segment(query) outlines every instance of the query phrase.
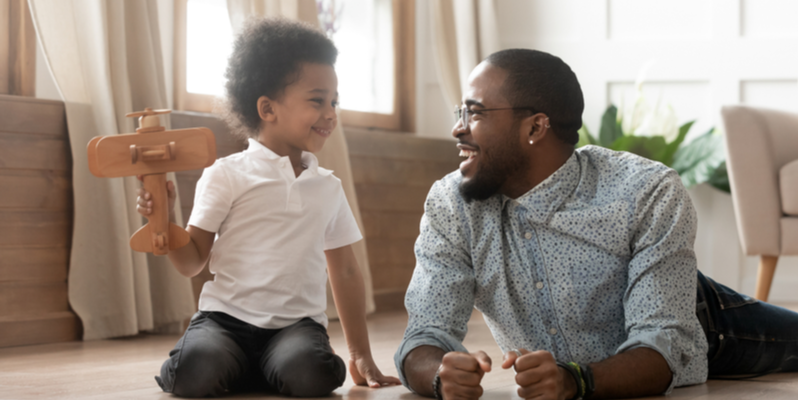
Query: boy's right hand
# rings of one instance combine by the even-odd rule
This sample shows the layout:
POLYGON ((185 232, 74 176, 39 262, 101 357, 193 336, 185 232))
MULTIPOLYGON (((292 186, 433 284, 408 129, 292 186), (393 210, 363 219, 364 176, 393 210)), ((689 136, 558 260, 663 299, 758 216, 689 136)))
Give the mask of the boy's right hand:
MULTIPOLYGON (((148 217, 152 212, 153 203, 151 194, 142 187, 140 187, 138 191, 137 204, 137 212, 146 217, 148 217)), ((175 220, 174 206, 176 199, 176 195, 174 183, 171 181, 167 181, 166 185, 167 191, 169 215, 170 222, 175 220)), ((143 176, 139 175, 136 177, 141 181, 143 180, 143 176)))

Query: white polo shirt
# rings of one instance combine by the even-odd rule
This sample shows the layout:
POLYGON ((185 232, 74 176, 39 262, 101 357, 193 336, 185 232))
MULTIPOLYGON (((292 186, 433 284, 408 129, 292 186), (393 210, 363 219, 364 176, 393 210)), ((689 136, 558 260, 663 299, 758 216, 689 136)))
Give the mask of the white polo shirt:
POLYGON ((332 171, 321 168, 314 154, 303 152, 301 161, 308 167, 296 178, 288 157, 280 157, 257 141, 250 138, 248 150, 218 160, 204 171, 197 184, 193 209, 188 224, 217 234, 210 258, 210 272, 215 275, 214 281, 205 282, 199 301, 199 309, 205 311, 220 311, 256 326, 267 329, 283 328, 308 316, 327 327, 326 306, 326 259, 323 251, 352 244, 362 238, 347 201, 339 179, 332 175, 332 171))

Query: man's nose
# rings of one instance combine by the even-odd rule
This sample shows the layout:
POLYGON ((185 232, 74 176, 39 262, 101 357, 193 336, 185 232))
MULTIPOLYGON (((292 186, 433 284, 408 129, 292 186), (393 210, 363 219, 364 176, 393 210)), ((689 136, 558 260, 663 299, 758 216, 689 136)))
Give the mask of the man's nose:
POLYGON ((466 126, 462 125, 462 121, 458 120, 453 127, 451 133, 454 138, 459 138, 459 137, 467 134, 469 130, 469 125, 467 124, 466 126))

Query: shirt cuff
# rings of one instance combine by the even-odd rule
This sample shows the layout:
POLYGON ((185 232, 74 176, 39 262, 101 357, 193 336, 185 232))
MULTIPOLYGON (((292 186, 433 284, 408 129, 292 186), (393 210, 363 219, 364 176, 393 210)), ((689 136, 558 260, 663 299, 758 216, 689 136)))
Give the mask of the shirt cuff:
POLYGON ((671 353, 677 350, 674 343, 674 339, 668 332, 662 331, 647 331, 638 333, 631 337, 618 347, 616 355, 636 348, 643 347, 651 349, 659 353, 666 361, 672 373, 672 378, 668 388, 662 393, 665 395, 670 393, 677 384, 679 375, 683 370, 683 366, 676 363, 671 353))
POLYGON ((453 336, 437 328, 426 328, 406 336, 401 343, 394 357, 395 362, 399 377, 404 386, 413 392, 413 390, 408 384, 403 368, 403 363, 407 355, 416 348, 422 346, 432 346, 440 348, 446 352, 467 352, 467 350, 460 341, 456 340, 453 336))

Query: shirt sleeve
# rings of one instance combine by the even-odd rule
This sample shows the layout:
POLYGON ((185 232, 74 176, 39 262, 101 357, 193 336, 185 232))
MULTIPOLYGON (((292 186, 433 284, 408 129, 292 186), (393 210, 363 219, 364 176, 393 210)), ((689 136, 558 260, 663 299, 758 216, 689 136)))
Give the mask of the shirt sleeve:
POLYGON ((187 225, 192 225, 210 232, 218 232, 222 223, 228 215, 232 206, 234 195, 231 182, 226 172, 223 164, 218 160, 215 164, 205 169, 197 183, 195 190, 194 205, 187 225))
POLYGON ((324 244, 324 250, 334 249, 352 244, 362 239, 362 236, 357 223, 348 202, 340 182, 338 181, 336 200, 333 204, 336 204, 335 212, 325 231, 324 244))
POLYGON ((638 221, 632 244, 632 256, 628 270, 628 285, 623 299, 626 329, 629 338, 617 348, 617 353, 640 347, 647 347, 660 353, 668 363, 674 377, 665 393, 669 393, 678 384, 700 383, 705 380, 707 372, 687 368, 693 358, 699 355, 705 356, 707 350, 698 348, 706 339, 698 340, 699 324, 695 315, 696 297, 696 259, 693 248, 696 231, 696 215, 687 192, 676 172, 670 171, 648 190, 641 191, 636 201, 636 217, 638 221))
POLYGON ((416 266, 406 294, 405 304, 409 317, 408 326, 394 359, 402 383, 410 389, 403 368, 403 363, 407 355, 415 348, 425 345, 438 347, 447 352, 455 351, 466 352, 466 348, 461 344, 467 332, 467 323, 471 315, 474 304, 475 280, 470 257, 464 247, 467 242, 464 237, 460 219, 463 214, 457 211, 458 206, 447 200, 448 195, 454 195, 439 181, 433 186, 426 201, 424 214, 421 221, 420 234, 415 244, 416 266))

